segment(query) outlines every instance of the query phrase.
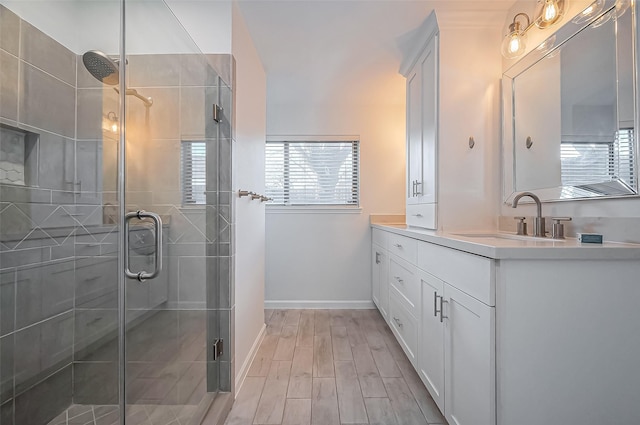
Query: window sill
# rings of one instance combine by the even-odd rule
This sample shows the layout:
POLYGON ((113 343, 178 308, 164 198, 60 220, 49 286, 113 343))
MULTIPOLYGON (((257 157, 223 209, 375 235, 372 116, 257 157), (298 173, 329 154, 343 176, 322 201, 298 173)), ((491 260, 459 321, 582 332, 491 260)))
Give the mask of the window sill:
POLYGON ((311 206, 289 206, 267 205, 265 209, 267 214, 362 214, 362 207, 342 206, 319 206, 315 205, 311 206))

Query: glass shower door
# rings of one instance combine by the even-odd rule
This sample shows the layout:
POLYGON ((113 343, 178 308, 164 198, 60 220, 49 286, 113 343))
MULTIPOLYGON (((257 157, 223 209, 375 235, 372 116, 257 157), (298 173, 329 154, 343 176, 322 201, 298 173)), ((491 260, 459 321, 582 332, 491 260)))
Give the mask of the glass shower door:
POLYGON ((127 233, 124 257, 127 269, 125 279, 126 295, 124 344, 126 353, 125 380, 127 416, 131 422, 153 418, 152 423, 197 423, 206 413, 219 386, 218 359, 214 360, 214 344, 218 331, 217 294, 215 290, 218 272, 217 203, 216 189, 218 128, 213 114, 219 111, 218 73, 199 50, 170 9, 162 0, 144 1, 125 1, 125 18, 126 86, 120 93, 125 106, 124 209, 127 233))

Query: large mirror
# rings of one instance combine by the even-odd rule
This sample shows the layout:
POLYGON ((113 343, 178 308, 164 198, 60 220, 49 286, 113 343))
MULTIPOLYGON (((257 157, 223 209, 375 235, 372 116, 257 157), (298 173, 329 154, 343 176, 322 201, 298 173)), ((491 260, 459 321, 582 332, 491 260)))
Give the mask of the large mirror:
POLYGON ((635 125, 634 7, 629 7, 630 1, 598 0, 591 7, 566 24, 542 44, 505 72, 503 76, 503 154, 504 200, 509 204, 516 192, 533 191, 544 201, 638 196, 635 125))

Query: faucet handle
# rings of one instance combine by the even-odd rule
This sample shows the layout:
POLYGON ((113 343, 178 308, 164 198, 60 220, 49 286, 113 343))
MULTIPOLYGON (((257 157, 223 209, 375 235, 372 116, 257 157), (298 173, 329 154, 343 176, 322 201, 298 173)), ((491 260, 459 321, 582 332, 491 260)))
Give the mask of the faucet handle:
POLYGON ((513 218, 520 221, 517 224, 517 235, 527 235, 527 224, 524 219, 527 217, 522 216, 518 216, 513 218))
POLYGON ((565 239, 564 234, 564 225, 561 221, 570 221, 573 219, 570 217, 551 217, 551 218, 554 222, 552 226, 552 238, 555 239, 565 239))

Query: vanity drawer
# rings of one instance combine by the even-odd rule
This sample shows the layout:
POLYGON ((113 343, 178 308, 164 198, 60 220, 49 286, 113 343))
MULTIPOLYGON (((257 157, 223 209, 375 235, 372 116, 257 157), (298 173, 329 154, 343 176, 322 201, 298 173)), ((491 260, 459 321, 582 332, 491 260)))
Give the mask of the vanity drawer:
POLYGON ((495 306, 495 263, 492 259, 425 242, 420 241, 418 245, 418 267, 445 282, 490 306, 495 306))
POLYGON ((406 205, 406 224, 409 226, 419 227, 431 229, 436 229, 436 203, 430 204, 414 204, 406 205))
POLYGON ((396 291, 392 289, 390 292, 389 309, 389 325, 401 346, 414 367, 416 367, 417 363, 418 331, 418 321, 400 302, 396 291))
POLYGON ((417 240, 403 236, 392 233, 389 233, 387 240, 388 244, 387 248, 391 254, 394 254, 403 259, 413 264, 416 264, 417 250, 417 240))
POLYGON ((389 281, 391 286, 397 290, 398 296, 410 313, 416 317, 420 317, 420 287, 419 280, 417 276, 417 269, 414 265, 395 257, 391 257, 389 261, 389 281))
POLYGON ((382 248, 387 249, 387 238, 389 234, 389 233, 379 229, 373 228, 372 231, 372 242, 382 248))

